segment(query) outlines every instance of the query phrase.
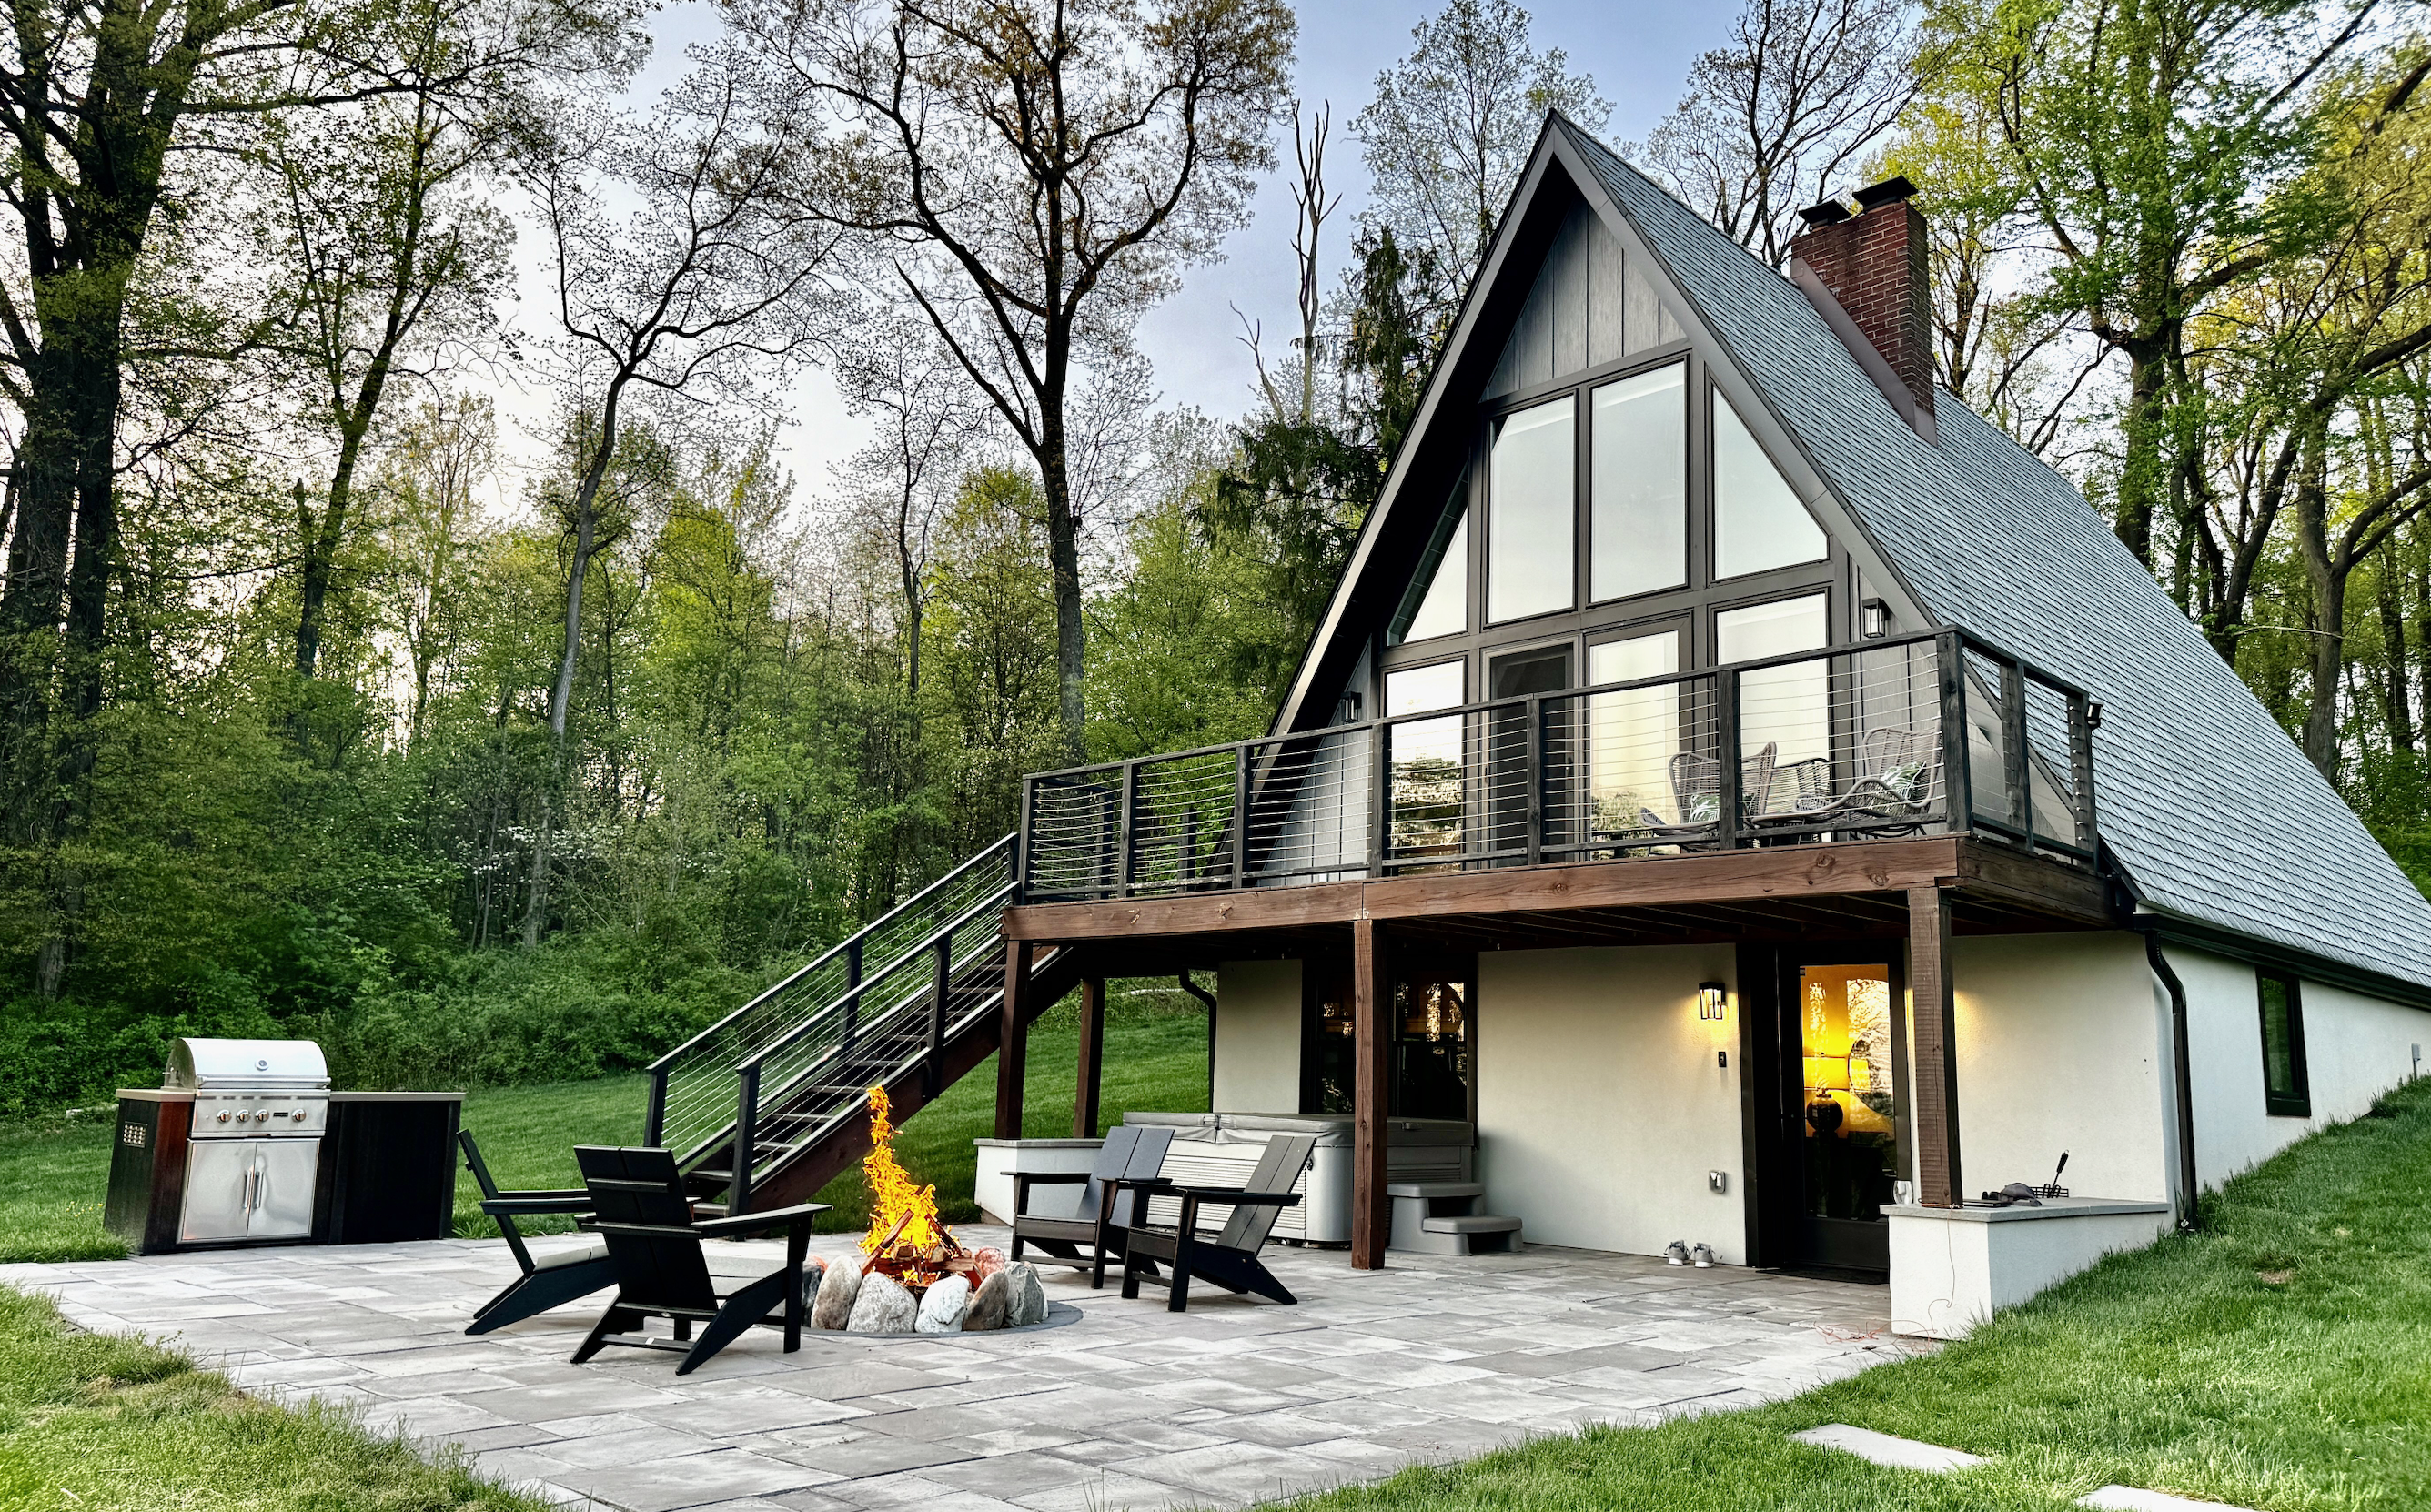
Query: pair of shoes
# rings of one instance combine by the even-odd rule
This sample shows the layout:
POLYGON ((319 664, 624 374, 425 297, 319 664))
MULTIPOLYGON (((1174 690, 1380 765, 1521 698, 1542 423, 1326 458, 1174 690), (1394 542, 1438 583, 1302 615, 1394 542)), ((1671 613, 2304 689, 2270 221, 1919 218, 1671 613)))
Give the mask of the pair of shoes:
POLYGON ((1701 1268, 1711 1268, 1715 1263, 1715 1254, 1710 1246, 1701 1242, 1695 1246, 1692 1252, 1694 1267, 1701 1268))
POLYGON ((1689 1264, 1689 1251, 1685 1241, 1674 1240, 1668 1246, 1665 1254, 1667 1265, 1676 1267, 1685 1266, 1689 1264))

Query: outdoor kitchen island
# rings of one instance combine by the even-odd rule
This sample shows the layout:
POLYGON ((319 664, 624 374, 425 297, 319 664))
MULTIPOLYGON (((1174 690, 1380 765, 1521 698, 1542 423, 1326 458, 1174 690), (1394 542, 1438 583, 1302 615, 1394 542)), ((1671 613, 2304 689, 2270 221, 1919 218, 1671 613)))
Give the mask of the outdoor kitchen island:
POLYGON ((452 1232, 455 1139, 461 1092, 332 1091, 321 1047, 310 1040, 176 1039, 161 1088, 122 1088, 104 1222, 138 1254, 197 1247, 315 1243, 364 1243, 444 1238, 452 1232))

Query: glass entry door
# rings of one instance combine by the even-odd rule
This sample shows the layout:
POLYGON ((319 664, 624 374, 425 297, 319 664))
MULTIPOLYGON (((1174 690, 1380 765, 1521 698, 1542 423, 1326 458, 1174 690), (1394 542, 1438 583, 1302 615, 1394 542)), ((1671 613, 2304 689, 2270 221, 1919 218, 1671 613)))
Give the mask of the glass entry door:
POLYGON ((1863 1269, 1887 1269, 1887 1230, 1879 1209, 1894 1200, 1893 1182, 1905 1175, 1902 1136, 1906 1123, 1898 1095, 1905 1081, 1904 1023, 1900 984, 1888 962, 1794 964, 1785 975, 1795 995, 1786 1005, 1797 1026, 1800 1076, 1792 1134, 1800 1198, 1799 1228, 1803 1260, 1808 1264, 1863 1269))

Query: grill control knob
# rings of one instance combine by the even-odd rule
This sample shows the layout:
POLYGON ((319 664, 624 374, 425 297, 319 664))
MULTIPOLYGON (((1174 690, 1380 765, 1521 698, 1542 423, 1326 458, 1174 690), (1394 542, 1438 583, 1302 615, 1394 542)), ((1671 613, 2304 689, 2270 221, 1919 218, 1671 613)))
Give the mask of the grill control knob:
POLYGON ((223 1109, 216 1116, 218 1121, 224 1123, 229 1121, 231 1115, 229 1111, 223 1109))
POLYGON ((236 1117, 236 1121, 242 1123, 249 1120, 252 1117, 251 1110, 240 1110, 236 1117))

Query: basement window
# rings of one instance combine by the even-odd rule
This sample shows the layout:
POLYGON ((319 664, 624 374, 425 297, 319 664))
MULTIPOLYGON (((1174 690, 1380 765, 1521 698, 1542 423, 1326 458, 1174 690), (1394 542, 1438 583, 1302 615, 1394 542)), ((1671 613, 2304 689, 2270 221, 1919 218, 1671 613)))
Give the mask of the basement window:
POLYGON ((2272 1116, 2307 1117, 2311 1115, 2302 1017, 2300 983, 2293 978, 2263 974, 2257 976, 2263 1066, 2267 1112, 2272 1116))

